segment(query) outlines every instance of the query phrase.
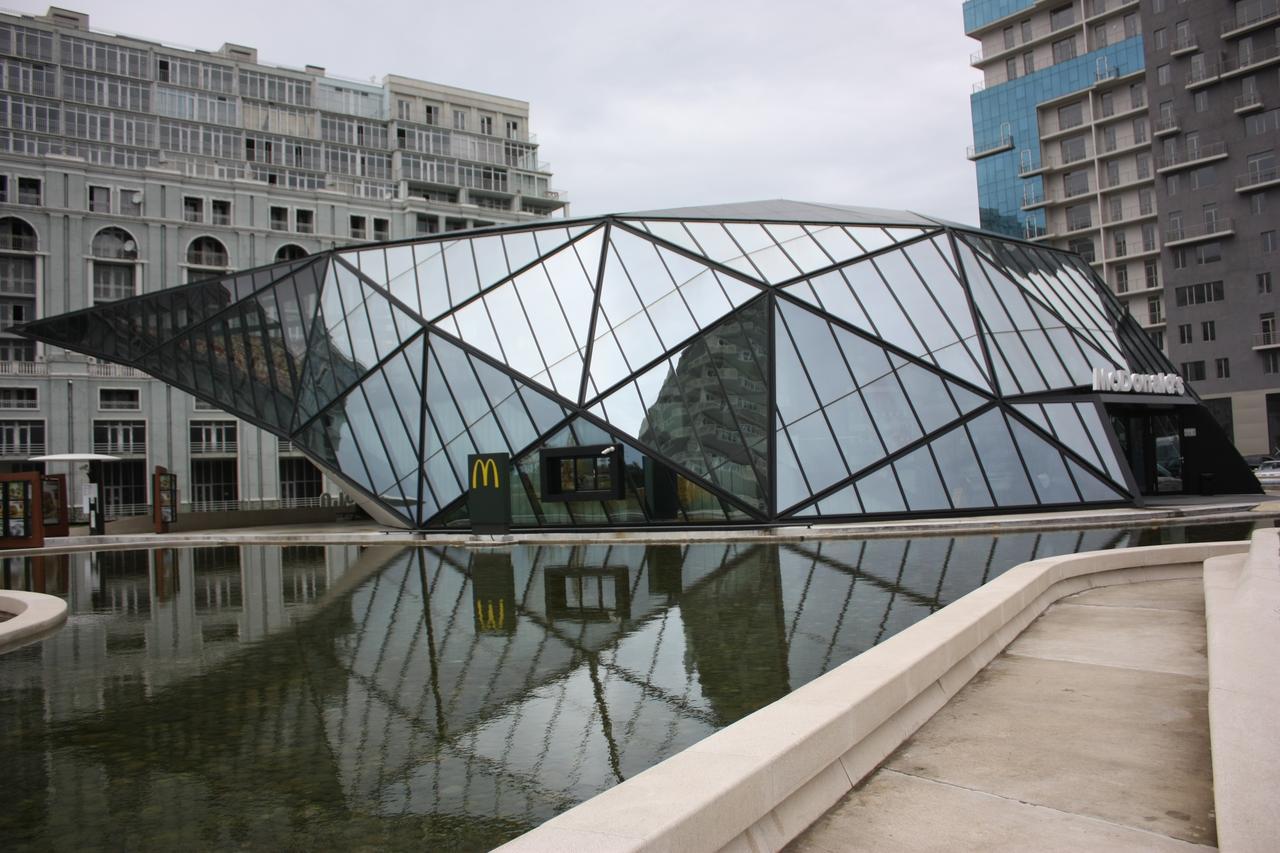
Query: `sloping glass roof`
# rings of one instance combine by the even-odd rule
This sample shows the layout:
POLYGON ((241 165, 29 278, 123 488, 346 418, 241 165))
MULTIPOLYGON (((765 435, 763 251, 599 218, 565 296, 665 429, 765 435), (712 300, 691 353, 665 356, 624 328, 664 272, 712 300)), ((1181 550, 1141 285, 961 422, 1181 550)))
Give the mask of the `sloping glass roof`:
POLYGON ((522 526, 741 523, 1113 503, 1133 497, 1108 419, 1090 386, 1094 369, 1175 372, 1083 260, 1066 253, 955 227, 914 213, 786 201, 767 201, 552 221, 341 249, 29 323, 21 332, 40 341, 135 367, 282 437, 409 527, 466 526, 467 455, 508 452, 515 524, 522 526), (615 499, 565 503, 544 493, 539 465, 546 449, 618 445, 626 481, 615 499))

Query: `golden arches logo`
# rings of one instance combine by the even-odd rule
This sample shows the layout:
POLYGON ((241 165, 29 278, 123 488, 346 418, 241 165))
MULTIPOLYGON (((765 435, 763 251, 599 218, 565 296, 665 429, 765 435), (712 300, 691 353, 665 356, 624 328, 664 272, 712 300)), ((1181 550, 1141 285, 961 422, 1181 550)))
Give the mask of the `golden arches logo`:
POLYGON ((476 614, 478 624, 481 630, 499 630, 505 626, 505 601, 500 598, 497 602, 497 609, 495 614, 494 602, 490 601, 486 604, 480 600, 476 600, 476 614))
POLYGON ((476 489, 478 483, 485 487, 489 487, 489 475, 492 471, 493 486, 496 490, 500 486, 498 465, 493 457, 486 459, 476 459, 473 463, 471 473, 471 488, 476 489))

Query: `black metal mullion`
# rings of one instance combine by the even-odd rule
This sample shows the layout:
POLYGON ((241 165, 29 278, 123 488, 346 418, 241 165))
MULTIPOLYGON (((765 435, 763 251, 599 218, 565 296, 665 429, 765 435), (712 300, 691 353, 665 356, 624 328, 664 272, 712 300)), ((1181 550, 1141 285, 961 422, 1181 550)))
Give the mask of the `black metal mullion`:
MULTIPOLYGON (((795 336, 791 331, 785 317, 780 314, 779 318, 784 326, 783 330, 791 344, 793 351, 797 354, 797 358, 806 382, 812 391, 817 408, 812 412, 808 413, 792 422, 792 425, 800 420, 810 417, 815 413, 820 413, 824 423, 841 459, 847 476, 850 472, 850 466, 843 449, 835 437, 835 430, 826 412, 816 385, 808 371, 804 358, 800 356, 800 349, 795 342, 795 336)), ((847 373, 856 393, 858 389, 856 376, 855 377, 851 370, 847 373)), ((805 470, 798 453, 795 457, 802 471, 805 470)), ((832 334, 832 342, 841 353, 843 360, 843 354, 837 342, 832 334)))
POLYGON ((577 399, 584 402, 587 398, 587 388, 591 374, 591 361, 593 353, 598 317, 601 311, 601 295, 604 284, 604 273, 610 245, 611 226, 610 221, 606 219, 602 233, 600 257, 594 280, 592 308, 587 335, 587 341, 584 355, 583 374, 577 399))
MULTIPOLYGON (((777 494, 777 434, 779 430, 779 419, 777 413, 777 377, 774 368, 777 359, 776 338, 776 327, 779 314, 775 294, 771 291, 766 302, 768 337, 768 348, 766 356, 766 365, 760 366, 757 358, 757 366, 765 377, 768 390, 766 409, 766 423, 769 473, 767 501, 768 519, 773 520, 778 517, 777 494)), ((752 346, 751 353, 753 360, 756 355, 752 346)))
MULTIPOLYGON (((1039 367, 1037 359, 1033 355, 1034 351, 1027 343, 1012 316, 1007 305, 995 287, 986 271, 979 262, 979 270, 986 281, 992 297, 1000 307, 1018 339, 1030 358, 1031 365, 1039 376, 1045 389, 1053 387, 1039 367)), ((1010 370, 1009 371, 1010 378, 1022 389, 1022 384, 1017 378, 1002 349, 1001 354, 1010 370)), ((989 324, 983 324, 987 326, 988 333, 994 341, 996 333, 990 330, 989 324)))
MULTIPOLYGON (((430 489, 426 476, 425 465, 428 456, 426 442, 426 424, 428 404, 428 378, 427 361, 430 349, 430 335, 424 331, 422 336, 423 344, 423 352, 419 370, 420 396, 418 435, 418 461, 416 473, 417 483, 417 503, 416 526, 420 529, 425 527, 424 501, 423 488, 425 484, 430 489)), ((437 503, 434 490, 432 490, 432 500, 437 503)))
MULTIPOLYGON (((924 288, 946 324, 951 330, 962 352, 972 361, 972 357, 964 343, 965 338, 953 322, 947 310, 943 308, 933 289, 909 255, 903 250, 902 255, 908 265, 924 288)), ((927 242, 934 252, 941 254, 936 245, 931 239, 916 242, 927 242)), ((958 279, 954 282, 963 292, 963 288, 958 279)), ((979 334, 975 323, 975 336, 979 334)), ((932 354, 935 350, 926 350, 932 354)), ((927 348, 929 346, 928 342, 924 342, 927 348)), ((943 369, 939 364, 939 370, 943 369)))
MULTIPOLYGON (((1084 458, 1080 453, 1069 447, 1066 443, 1019 412, 1011 405, 1005 403, 1004 408, 1021 424, 1030 429, 1033 435, 1048 441, 1053 449, 1064 454, 1083 468, 1088 472, 1093 474, 1105 482, 1112 482, 1111 477, 1103 471, 1099 470, 1098 466, 1084 458)), ((1084 434, 1089 435, 1087 429, 1084 434)))
MULTIPOLYGON (((761 280, 754 279, 744 273, 713 260, 708 256, 696 253, 683 246, 671 242, 633 225, 628 220, 614 220, 614 224, 621 230, 627 231, 665 249, 695 261, 715 271, 750 285, 758 290, 766 291, 771 288, 761 280)), ((685 230, 694 244, 700 248, 700 244, 686 228, 685 230)), ((672 221, 683 226, 684 220, 653 220, 657 221, 672 221)))

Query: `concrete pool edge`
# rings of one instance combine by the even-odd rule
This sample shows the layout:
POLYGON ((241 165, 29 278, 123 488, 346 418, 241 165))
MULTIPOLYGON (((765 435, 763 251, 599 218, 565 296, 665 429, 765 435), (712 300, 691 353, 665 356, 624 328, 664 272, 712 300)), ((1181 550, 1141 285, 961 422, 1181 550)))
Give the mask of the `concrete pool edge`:
POLYGON ((560 531, 519 531, 502 537, 445 532, 424 533, 390 528, 341 530, 325 524, 306 528, 214 530, 186 533, 58 537, 47 539, 44 548, 7 550, 8 556, 17 556, 135 548, 192 547, 227 544, 385 545, 389 544, 487 548, 521 545, 570 545, 600 543, 650 544, 729 541, 752 542, 779 542, 837 538, 872 538, 926 535, 972 535, 1154 525, 1216 523, 1257 520, 1262 515, 1280 515, 1280 501, 1262 498, 1225 504, 1194 504, 1180 507, 1046 512, 873 522, 850 524, 704 530, 679 529, 667 530, 646 529, 572 532, 560 531))
POLYGON ((504 846, 505 851, 561 850, 583 847, 606 850, 659 850, 780 849, 855 786, 952 697, 1055 600, 1089 588, 1144 581, 1200 577, 1207 559, 1246 553, 1248 541, 1150 546, 1052 557, 1021 564, 872 649, 650 769, 556 817, 504 846))
POLYGON ((67 620, 68 606, 64 599, 48 594, 0 589, 0 612, 13 614, 11 618, 0 623, 0 655, 44 637, 62 625, 67 620))

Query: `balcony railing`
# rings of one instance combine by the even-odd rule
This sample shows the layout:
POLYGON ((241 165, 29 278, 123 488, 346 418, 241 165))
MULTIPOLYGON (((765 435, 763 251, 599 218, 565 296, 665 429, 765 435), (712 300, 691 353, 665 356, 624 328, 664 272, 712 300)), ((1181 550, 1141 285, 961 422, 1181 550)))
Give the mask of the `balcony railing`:
POLYGON ((1103 218, 1106 223, 1111 224, 1129 221, 1150 216, 1155 213, 1153 204, 1143 205, 1122 207, 1119 211, 1107 208, 1103 209, 1103 218))
POLYGON ((189 442, 189 449, 192 454, 237 454, 238 442, 234 440, 225 440, 223 441, 193 441, 189 442))
POLYGON ((1131 171, 1127 170, 1120 172, 1113 176, 1107 176, 1104 174, 1099 182, 1105 185, 1106 190, 1131 184, 1138 182, 1151 180, 1151 175, 1149 170, 1135 170, 1131 171))
POLYGON ((93 452, 110 455, 146 455, 146 442, 93 442, 93 452))
POLYGON ((1236 12, 1235 16, 1221 21, 1220 33, 1223 38, 1242 34, 1250 30, 1262 27, 1275 22, 1280 22, 1280 3, 1270 0, 1270 2, 1239 3, 1236 7, 1236 12))
POLYGON ((1175 115, 1164 116, 1158 117, 1155 123, 1153 133, 1154 136, 1161 136, 1179 132, 1180 125, 1179 118, 1175 115))
POLYGON ((42 362, 15 361, 2 361, 0 365, 0 375, 37 376, 45 376, 49 375, 48 363, 42 362))
POLYGON ((1227 217, 1221 217, 1203 222, 1204 223, 1188 225, 1182 224, 1173 225, 1166 230, 1165 242, 1166 246, 1173 244, 1199 241, 1234 234, 1234 219, 1227 217))
POLYGON ((1280 172, 1275 165, 1270 167, 1250 169, 1247 173, 1235 177, 1235 191, 1240 192, 1251 191, 1280 183, 1280 172))
POLYGON ((1242 114, 1262 109, 1263 105, 1259 92, 1253 91, 1235 97, 1234 102, 1234 112, 1238 114, 1242 114))
POLYGON ((300 452, 291 440, 283 439, 277 439, 277 453, 293 453, 300 452))
POLYGON ((1175 38, 1171 51, 1172 56, 1178 56, 1189 53, 1195 52, 1199 49, 1198 38, 1195 33, 1187 33, 1175 38))
POLYGON ((1216 63, 1205 63, 1199 68, 1193 67, 1185 77, 1185 86, 1189 89, 1196 88, 1213 82, 1221 76, 1221 67, 1216 63))
POLYGON ((973 160, 1012 149, 1013 141, 1011 134, 1003 134, 998 141, 969 146, 966 150, 967 159, 973 160))
POLYGON ((1157 160, 1157 171, 1165 171, 1184 168, 1200 162, 1227 157, 1226 143, 1220 141, 1200 145, 1196 147, 1176 153, 1169 157, 1162 157, 1157 160))
POLYGON ((26 458, 33 456, 44 455, 46 446, 43 442, 23 442, 19 441, 0 444, 0 456, 8 457, 12 456, 26 458))
POLYGON ((1046 236, 1048 232, 1046 227, 1033 220, 1027 220, 1024 224, 1024 235, 1025 239, 1032 240, 1041 238, 1046 236))
POLYGON ((1222 64, 1220 76, 1232 76, 1243 73, 1273 62, 1280 61, 1280 45, 1270 45, 1252 49, 1244 55, 1226 59, 1222 64))
POLYGON ((1265 330, 1254 335, 1252 349, 1262 349, 1276 347, 1280 347, 1280 333, 1273 329, 1269 330, 1265 330))
POLYGON ((147 375, 133 367, 107 362, 95 362, 88 365, 88 372, 90 376, 97 377, 120 378, 132 378, 143 377, 147 375))

